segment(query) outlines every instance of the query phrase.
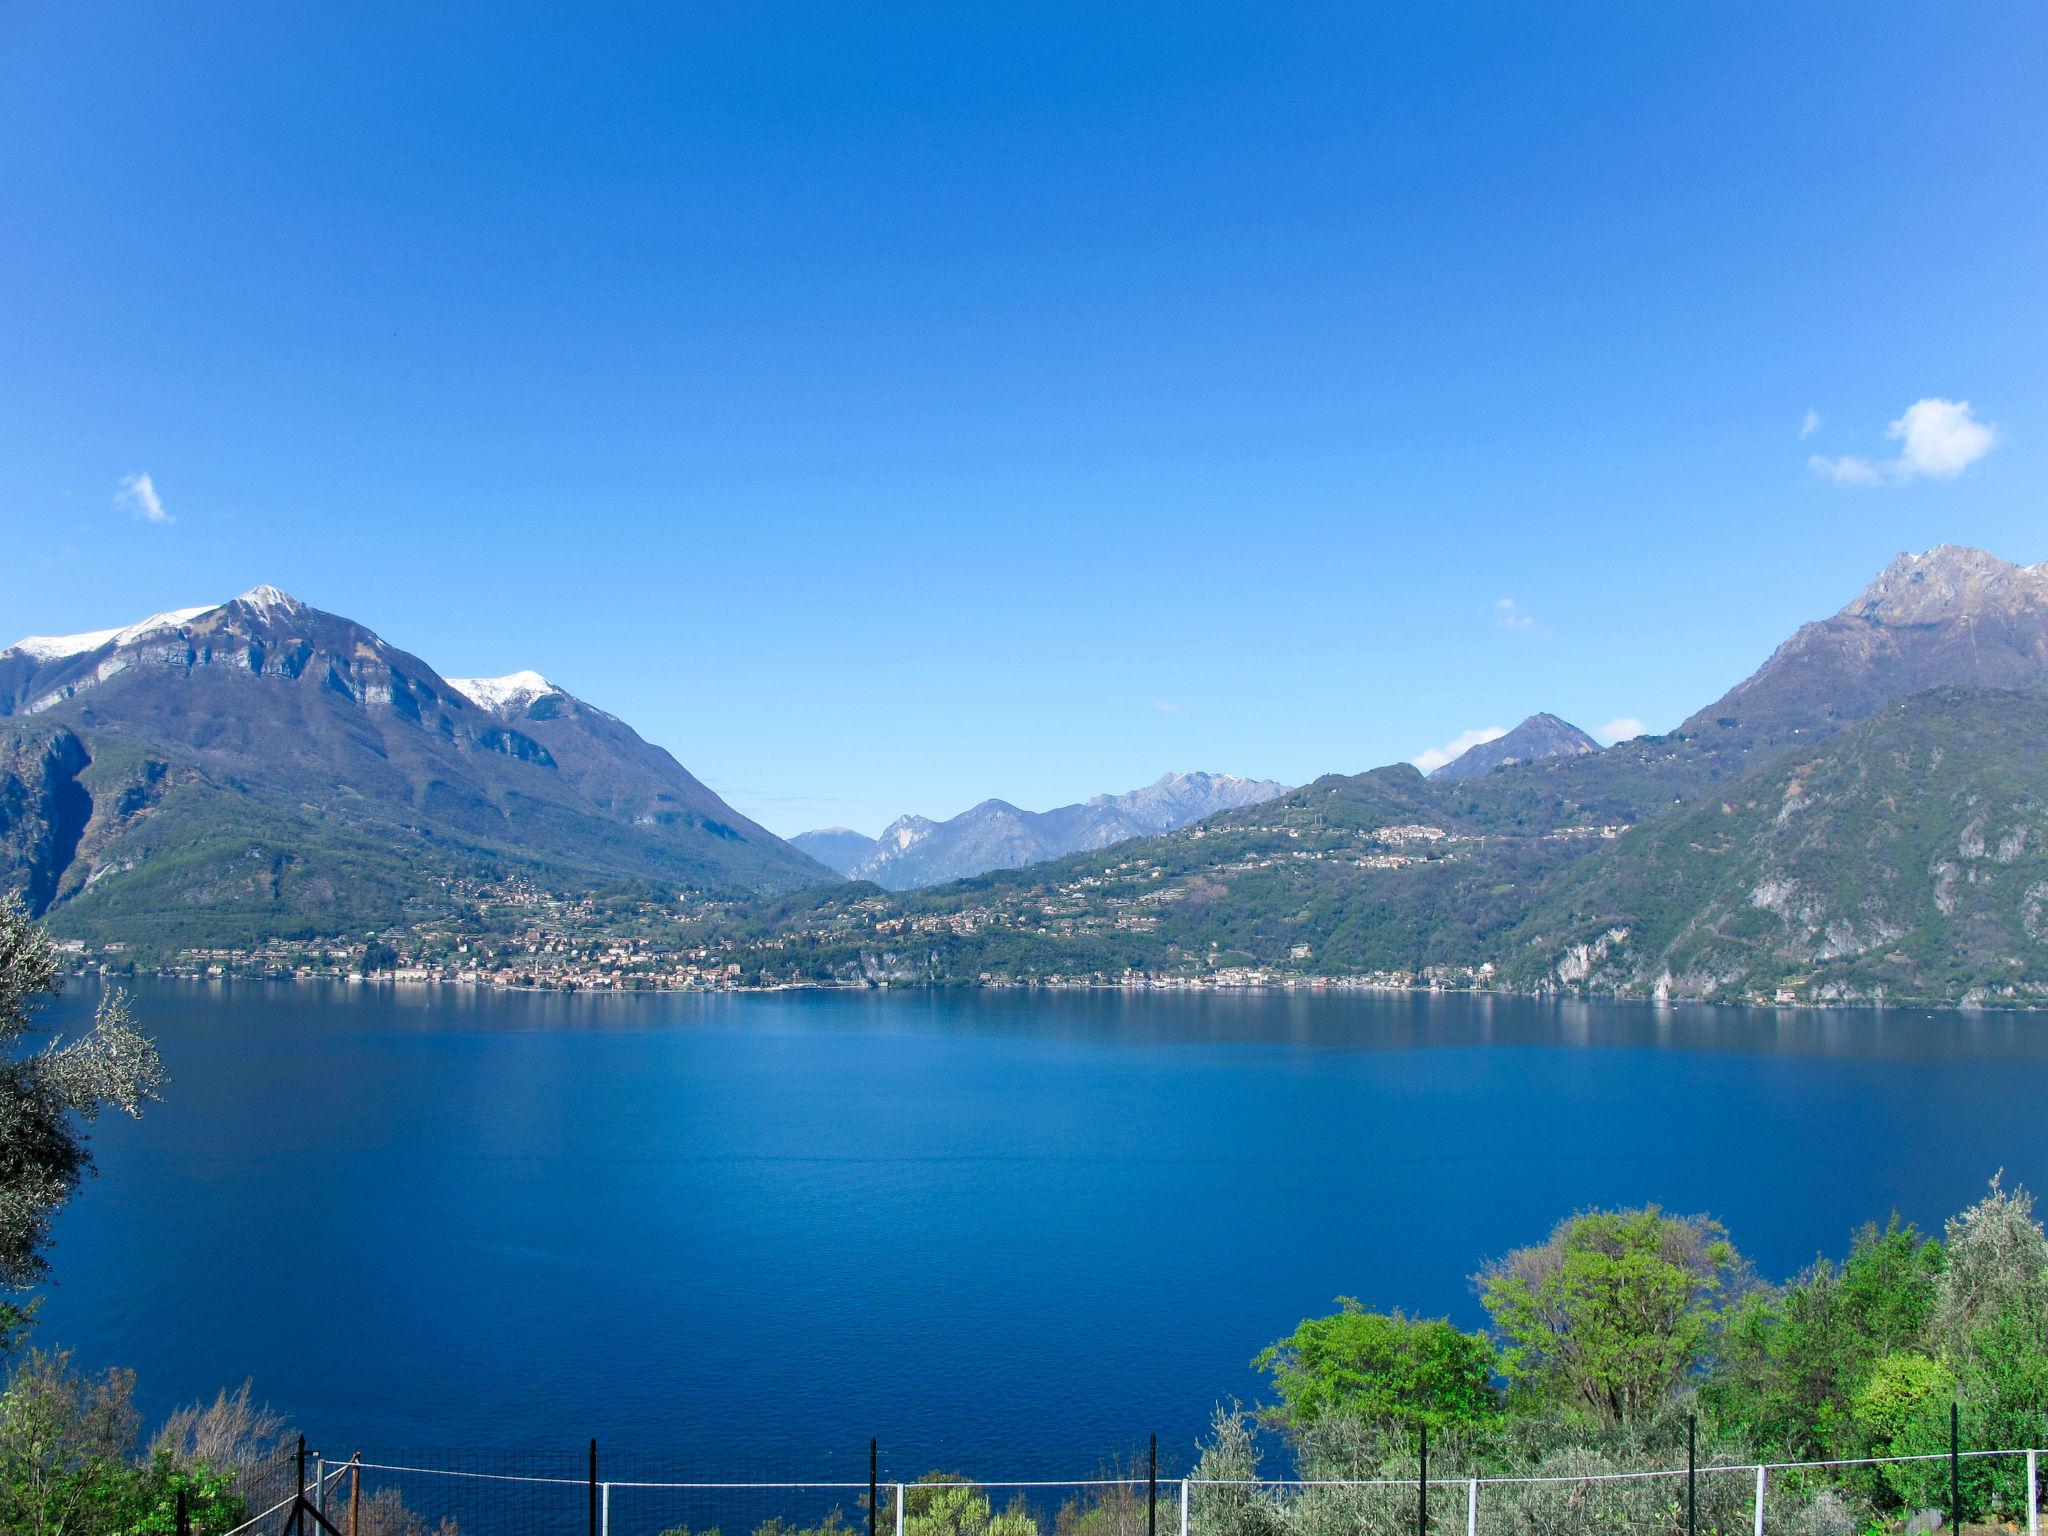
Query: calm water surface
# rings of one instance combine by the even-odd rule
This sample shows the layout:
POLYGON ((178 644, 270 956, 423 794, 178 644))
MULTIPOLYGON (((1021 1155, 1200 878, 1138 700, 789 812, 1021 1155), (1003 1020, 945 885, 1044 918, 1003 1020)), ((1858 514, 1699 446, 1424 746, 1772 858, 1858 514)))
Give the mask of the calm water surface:
POLYGON ((1218 1399, 1257 1393, 1248 1358, 1339 1294, 1478 1322, 1470 1272, 1580 1206, 1645 1201, 1718 1214, 1767 1275, 1783 1276, 1894 1207, 1927 1225, 1969 1202, 1994 1170, 2048 1188, 2048 1018, 1915 1013, 1742 1012, 1472 998, 917 994, 574 998, 465 991, 163 984, 137 988, 138 1012, 159 1036, 174 1082, 142 1123, 107 1122, 95 1142, 103 1171, 62 1218, 41 1342, 73 1346, 84 1363, 134 1365, 151 1411, 245 1378, 330 1446, 662 1446, 722 1467, 777 1468, 861 1455, 871 1433, 912 1461, 1056 1476, 1159 1430, 1163 1447, 1189 1444, 1218 1399))

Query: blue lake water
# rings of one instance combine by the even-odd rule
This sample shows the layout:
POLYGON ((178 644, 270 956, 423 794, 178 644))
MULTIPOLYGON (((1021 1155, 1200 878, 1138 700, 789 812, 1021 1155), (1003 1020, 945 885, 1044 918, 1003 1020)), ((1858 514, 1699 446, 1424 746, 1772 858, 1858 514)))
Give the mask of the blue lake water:
MULTIPOLYGON (((1469 1274, 1581 1206, 1649 1201, 1717 1214, 1766 1275, 1784 1276, 1892 1208, 1930 1225, 1973 1199, 1993 1172, 2048 1187, 2048 1018, 1901 1012, 1754 1012, 1461 997, 922 993, 579 997, 407 989, 161 984, 135 989, 173 1075, 164 1104, 96 1133, 101 1171, 62 1218, 40 1342, 73 1347, 82 1363, 135 1366, 151 1413, 244 1378, 330 1448, 663 1446, 688 1465, 751 1474, 863 1464, 868 1436, 880 1436, 895 1465, 1056 1476, 1140 1445, 1149 1430, 1177 1460, 1220 1399, 1257 1394, 1249 1357, 1340 1294, 1479 1323, 1469 1274)), ((75 1018, 93 999, 81 986, 62 1005, 75 1018)))

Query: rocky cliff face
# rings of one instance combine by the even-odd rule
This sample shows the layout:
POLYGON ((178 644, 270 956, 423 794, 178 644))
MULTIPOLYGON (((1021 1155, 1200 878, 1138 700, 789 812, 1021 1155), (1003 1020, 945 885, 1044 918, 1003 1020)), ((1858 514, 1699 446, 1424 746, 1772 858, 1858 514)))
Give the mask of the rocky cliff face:
POLYGON ((1519 981, 1657 997, 1860 1002, 1908 1000, 2048 1002, 2048 763, 2038 745, 2048 734, 2048 693, 1950 688, 1925 691, 1893 703, 1850 730, 1786 753, 1746 777, 1639 826, 1600 857, 1582 862, 1537 906, 1509 950, 1549 964, 1547 976, 1532 965, 1519 981))
POLYGON ((0 734, 0 861, 13 871, 21 899, 33 917, 48 908, 63 874, 69 867, 93 810, 91 799, 79 777, 90 761, 81 741, 68 730, 57 728, 0 734))

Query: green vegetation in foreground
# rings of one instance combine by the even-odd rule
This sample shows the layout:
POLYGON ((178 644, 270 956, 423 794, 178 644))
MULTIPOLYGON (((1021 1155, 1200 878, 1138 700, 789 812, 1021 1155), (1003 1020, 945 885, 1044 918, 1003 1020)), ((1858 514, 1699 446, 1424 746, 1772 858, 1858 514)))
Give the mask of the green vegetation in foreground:
MULTIPOLYGON (((1220 1413, 1196 1476, 1251 1476, 1271 1431, 1306 1478, 1414 1478, 1420 1425, 1432 1432, 1432 1476, 1572 1477, 1685 1463, 1688 1416, 1697 1416, 1702 1465, 1857 1459, 1946 1453, 1953 1402, 1967 1447, 2016 1448, 2039 1444, 2048 1403, 2048 1245, 2028 1194, 1997 1182, 1935 1240, 1898 1221, 1863 1227, 1840 1265, 1823 1258, 1782 1286, 1759 1283, 1717 1222, 1650 1209, 1584 1212, 1560 1223, 1545 1242, 1507 1254, 1474 1277, 1491 1325, 1469 1334, 1444 1321, 1370 1312, 1348 1298, 1336 1314, 1307 1320, 1256 1358, 1278 1397, 1271 1407, 1220 1413)), ((1778 1476, 1770 1502, 1771 1530, 1825 1536, 1897 1530, 1912 1511, 1947 1506, 1947 1462, 1935 1461, 1778 1476)), ((1488 1489, 1500 1530, 1676 1529, 1673 1486, 1649 1482, 1488 1489)), ((1413 1504, 1378 1512, 1372 1491, 1335 1490, 1309 1509, 1246 1493, 1207 1536, 1316 1536, 1411 1529, 1413 1504)), ((2019 1461, 1965 1460, 1961 1490, 1966 1518, 2008 1520, 2025 1514, 2024 1465, 2019 1461)), ((1749 1531, 1753 1484, 1741 1477, 1703 1478, 1701 1531, 1749 1531)))

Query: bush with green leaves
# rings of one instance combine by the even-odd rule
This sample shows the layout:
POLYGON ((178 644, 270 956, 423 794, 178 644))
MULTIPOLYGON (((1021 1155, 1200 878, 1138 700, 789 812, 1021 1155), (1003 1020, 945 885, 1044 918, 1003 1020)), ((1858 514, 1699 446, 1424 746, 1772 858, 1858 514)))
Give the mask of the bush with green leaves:
POLYGON ((1706 1216, 1673 1217, 1653 1205, 1642 1209, 1584 1212, 1559 1223, 1545 1243, 1509 1253, 1476 1278, 1501 1345, 1500 1367, 1512 1397, 1526 1407, 1563 1409, 1609 1425, 1653 1413, 1691 1383, 1710 1346, 1722 1302, 1747 1271, 1721 1225, 1706 1216))
MULTIPOLYGON (((1273 1405, 1218 1414, 1196 1475, 1232 1479, 1196 1489, 1191 1512, 1202 1536, 1324 1536, 1325 1532, 1412 1529, 1415 1491, 1257 1484, 1265 1431, 1277 1431, 1302 1478, 1348 1484, 1415 1478, 1417 1430, 1430 1429, 1432 1477, 1529 1478, 1486 1487, 1481 1529, 1660 1528, 1673 1520, 1673 1478, 1603 1479, 1599 1474, 1684 1466, 1689 1425, 1698 1431, 1702 1531, 1748 1530, 1755 1484, 1746 1464, 1923 1456, 1919 1461, 1771 1473, 1767 1483, 1771 1527, 1810 1536, 1845 1536, 1912 1509, 1947 1506, 1950 1407, 1957 1408, 1965 1448, 2012 1449, 2039 1444, 2048 1412, 2048 1244, 2028 1194, 1993 1180, 1985 1196, 1948 1223, 1939 1241, 1898 1220, 1861 1228, 1840 1264, 1823 1258, 1780 1288, 1758 1284, 1718 1223, 1654 1208, 1583 1212, 1559 1224, 1545 1243, 1508 1254, 1475 1277, 1492 1329, 1481 1336, 1344 1301, 1337 1313, 1304 1322, 1257 1358, 1277 1389, 1273 1405)), ((1963 1460, 1960 1490, 1965 1517, 2018 1517, 2025 1503, 2023 1458, 1963 1460)))
POLYGON ((1386 1424, 1426 1424, 1433 1430, 1480 1428, 1490 1423, 1501 1411, 1500 1395, 1492 1382, 1497 1362, 1494 1344, 1483 1335, 1463 1332, 1444 1319, 1421 1319, 1367 1311, 1355 1298, 1341 1297, 1337 1314, 1303 1320, 1292 1335, 1266 1348, 1252 1364, 1271 1376, 1281 1401, 1278 1416, 1303 1429, 1333 1414, 1386 1424))

